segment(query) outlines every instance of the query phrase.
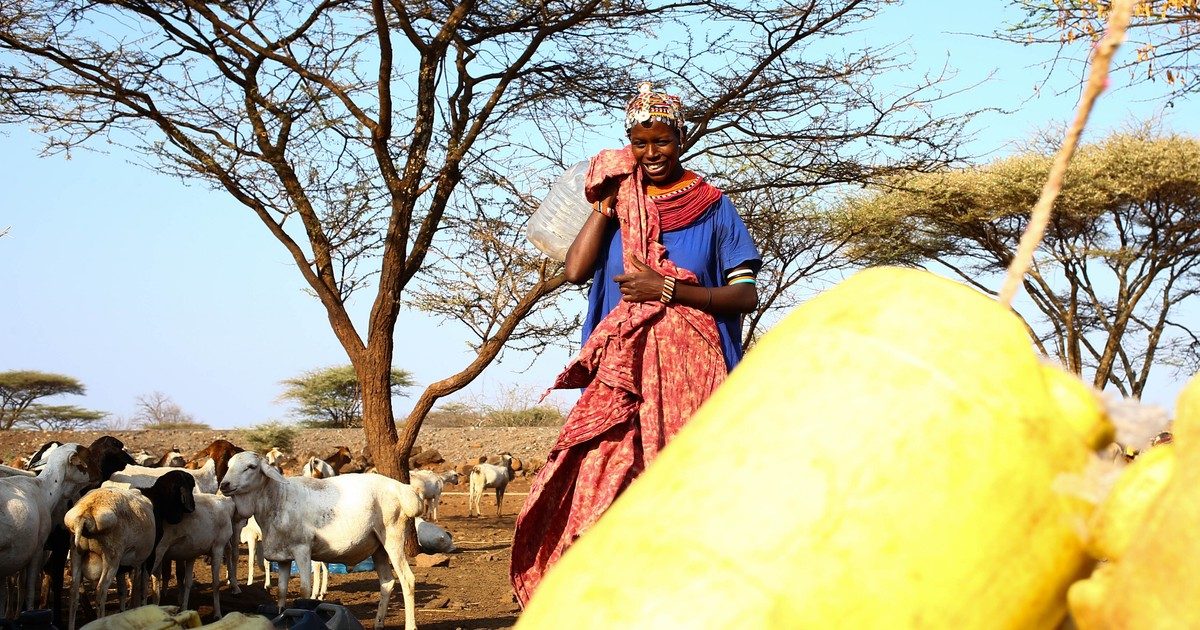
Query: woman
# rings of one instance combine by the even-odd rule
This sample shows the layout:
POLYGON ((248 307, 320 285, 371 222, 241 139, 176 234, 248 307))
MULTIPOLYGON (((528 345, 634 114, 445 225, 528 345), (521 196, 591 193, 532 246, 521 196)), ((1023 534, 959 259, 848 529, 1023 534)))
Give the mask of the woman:
POLYGON ((526 604, 544 573, 642 471, 723 380, 741 357, 741 315, 754 309, 757 299, 755 276, 762 262, 748 232, 726 195, 680 164, 685 128, 680 98, 654 91, 646 82, 626 108, 626 127, 630 144, 624 150, 600 152, 592 161, 586 186, 589 199, 597 205, 567 253, 566 277, 577 285, 592 279, 580 354, 557 379, 554 388, 585 387, 567 420, 518 517, 510 573, 519 602, 526 604))

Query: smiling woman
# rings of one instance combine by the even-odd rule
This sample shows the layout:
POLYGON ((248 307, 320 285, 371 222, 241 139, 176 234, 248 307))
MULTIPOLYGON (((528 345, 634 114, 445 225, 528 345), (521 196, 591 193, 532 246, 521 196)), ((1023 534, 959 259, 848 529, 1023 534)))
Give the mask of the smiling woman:
POLYGON ((580 285, 591 279, 581 353, 557 379, 556 388, 585 388, 535 481, 516 524, 511 572, 515 592, 523 604, 528 601, 545 571, 585 532, 652 460, 716 388, 741 357, 741 315, 754 309, 757 299, 754 277, 762 263, 748 232, 729 199, 721 191, 681 164, 686 135, 681 99, 644 84, 625 110, 629 147, 603 152, 592 159, 586 189, 595 209, 567 252, 566 271, 568 280, 580 285))

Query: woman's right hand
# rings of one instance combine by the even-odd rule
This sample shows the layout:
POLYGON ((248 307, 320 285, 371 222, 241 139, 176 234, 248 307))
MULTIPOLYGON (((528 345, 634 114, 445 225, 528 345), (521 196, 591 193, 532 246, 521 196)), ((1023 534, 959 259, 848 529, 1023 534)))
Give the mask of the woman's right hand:
POLYGON ((611 193, 607 188, 603 192, 610 193, 604 195, 599 202, 599 209, 594 209, 568 250, 565 262, 566 279, 573 284, 583 284, 592 278, 600 250, 606 241, 605 237, 616 214, 616 186, 611 186, 611 193))
POLYGON ((615 210, 619 185, 617 181, 611 179, 606 181, 600 191, 600 207, 599 211, 606 216, 611 218, 616 216, 615 210))
POLYGON ((597 203, 599 204, 598 211, 605 216, 611 219, 616 217, 616 207, 617 199, 615 194, 603 198, 597 203))

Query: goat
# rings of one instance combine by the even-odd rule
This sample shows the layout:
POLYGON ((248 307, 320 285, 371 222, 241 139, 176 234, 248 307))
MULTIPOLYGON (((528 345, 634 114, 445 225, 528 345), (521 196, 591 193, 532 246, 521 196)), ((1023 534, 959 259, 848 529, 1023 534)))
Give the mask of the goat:
POLYGON ((195 454, 185 467, 193 470, 200 468, 207 464, 207 459, 212 459, 215 463, 215 469, 216 479, 218 483, 222 480, 227 470, 229 461, 232 456, 245 450, 233 444, 227 440, 219 439, 209 444, 206 448, 195 454))
MULTIPOLYGON (((182 565, 180 580, 180 595, 179 604, 182 609, 187 609, 190 592, 193 582, 194 560, 201 555, 209 556, 211 561, 214 615, 218 618, 222 616, 219 592, 221 566, 226 563, 233 594, 241 593, 236 581, 236 568, 232 554, 224 554, 232 541, 234 507, 232 499, 214 494, 195 493, 192 498, 195 510, 176 523, 165 524, 160 541, 156 545, 151 566, 153 575, 161 576, 164 560, 177 562, 182 565)), ((159 599, 166 589, 169 573, 164 580, 160 577, 159 599)))
MULTIPOLYGON (((78 492, 96 479, 96 470, 88 465, 86 448, 75 443, 56 448, 49 456, 41 474, 35 477, 16 476, 0 479, 0 557, 0 576, 9 576, 24 571, 25 609, 33 608, 36 599, 38 580, 44 561, 43 548, 56 522, 61 522, 71 500, 78 496, 78 492)), ((5 589, 0 589, 0 611, 6 610, 5 589)))
POLYGON ((300 570, 300 592, 305 598, 311 594, 311 561, 338 562, 351 566, 368 556, 373 558, 380 584, 380 600, 375 620, 375 628, 383 628, 388 602, 398 573, 403 593, 406 630, 415 630, 415 579, 404 553, 405 531, 421 511, 421 500, 410 486, 381 475, 340 476, 327 479, 285 478, 255 453, 243 452, 233 457, 220 491, 234 499, 239 514, 252 514, 263 531, 264 557, 279 562, 278 595, 281 610, 286 600, 291 560, 295 560, 300 570))
POLYGON ((282 463, 288 458, 287 454, 277 447, 272 447, 264 456, 264 457, 268 464, 276 468, 278 471, 283 472, 282 463))
POLYGON ((152 466, 147 467, 172 468, 183 468, 187 463, 187 461, 177 447, 173 447, 167 452, 152 466))
POLYGON ((335 452, 324 458, 324 460, 333 470, 335 474, 340 474, 343 467, 350 463, 352 459, 349 448, 345 446, 338 446, 335 452))
POLYGON ((496 517, 500 518, 502 511, 502 502, 507 484, 513 479, 515 474, 512 467, 512 456, 508 453, 502 453, 501 458, 502 464, 498 466, 485 463, 481 463, 473 467, 469 478, 468 517, 481 516, 480 504, 483 492, 486 488, 494 488, 496 500, 496 517))
MULTIPOLYGON (((71 545, 71 536, 59 518, 44 546, 49 552, 44 569, 48 579, 48 589, 50 605, 55 622, 59 623, 61 619, 62 599, 69 550, 71 545)), ((107 481, 114 473, 135 462, 125 449, 123 442, 116 437, 105 435, 94 440, 85 451, 89 467, 98 473, 97 482, 107 481)))
POLYGON ((101 481, 110 479, 115 472, 122 470, 126 467, 135 464, 134 460, 124 449, 124 444, 117 438, 107 435, 96 439, 88 448, 92 465, 98 469, 101 481))
POLYGON ((302 469, 302 476, 305 477, 321 479, 322 478, 330 478, 337 475, 337 471, 326 461, 312 456, 302 469))
MULTIPOLYGON (((185 471, 175 468, 156 478, 149 487, 134 487, 151 501, 155 518, 154 537, 154 550, 156 549, 168 525, 178 525, 186 514, 194 513, 196 505, 195 501, 196 479, 185 471)), ((151 570, 155 566, 148 561, 146 568, 151 570)))
POLYGON ((39 474, 37 473, 23 468, 19 468, 0 464, 0 478, 5 477, 26 477, 30 478, 35 477, 39 474))
POLYGON ((48 462, 48 457, 52 452, 64 443, 55 440, 44 443, 32 454, 27 459, 23 469, 36 472, 42 470, 48 462))
POLYGON ((108 478, 114 481, 127 483, 136 488, 150 488, 158 478, 175 471, 179 471, 193 477, 195 481, 195 487, 201 492, 212 494, 216 493, 218 486, 215 461, 210 459, 203 468, 196 470, 173 468, 152 468, 133 465, 127 467, 108 478))
POLYGON ((409 471, 411 484, 422 500, 424 506, 423 513, 431 517, 433 521, 438 521, 437 512, 445 482, 455 485, 459 482, 457 471, 451 470, 438 474, 432 471, 422 469, 409 471))
MULTIPOLYGON (((146 467, 135 465, 127 465, 103 479, 127 485, 145 492, 157 486, 163 478, 170 477, 179 481, 175 483, 184 483, 179 475, 187 476, 193 481, 189 487, 213 495, 218 487, 215 475, 215 464, 210 460, 206 466, 199 470, 188 470, 170 467, 146 467)), ((163 522, 156 518, 155 546, 162 535, 163 522)), ((190 512, 195 508, 190 493, 187 500, 191 506, 185 512, 190 512)), ((214 590, 219 585, 214 582, 214 590)), ((165 455, 161 461, 167 460, 165 455)))
MULTIPOLYGON (((247 567, 247 586, 253 586, 255 579, 255 566, 261 556, 259 545, 262 539, 262 531, 252 515, 241 528, 239 538, 240 542, 246 544, 248 556, 247 567)), ((264 588, 268 587, 270 578, 269 563, 265 558, 261 558, 263 564, 264 582, 264 588)))
MULTIPOLYGON (((134 597, 135 605, 140 605, 144 599, 144 562, 150 557, 155 541, 155 526, 154 507, 149 499, 136 490, 108 487, 101 487, 86 494, 65 516, 65 525, 72 535, 71 554, 71 580, 68 629, 75 630, 81 580, 86 577, 95 583, 99 618, 105 615, 108 587, 113 583, 119 567, 131 567, 133 571, 134 597)), ((118 583, 119 599, 124 609, 124 584, 122 580, 118 583)))
POLYGON ((154 467, 158 460, 144 449, 143 449, 136 453, 132 454, 131 456, 137 466, 154 467))

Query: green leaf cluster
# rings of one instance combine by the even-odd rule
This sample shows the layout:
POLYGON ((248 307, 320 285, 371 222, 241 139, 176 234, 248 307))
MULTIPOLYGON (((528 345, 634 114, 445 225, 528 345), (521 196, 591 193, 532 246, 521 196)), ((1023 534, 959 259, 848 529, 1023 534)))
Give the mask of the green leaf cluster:
POLYGON ((299 436, 299 429, 293 425, 275 421, 272 421, 256 425, 241 432, 241 438, 243 442, 250 445, 253 450, 260 452, 265 452, 273 447, 277 447, 284 451, 292 452, 295 439, 299 436))
MULTIPOLYGON (((362 427, 362 394, 357 375, 352 365, 343 365, 307 371, 301 375, 281 382, 285 388, 279 398, 293 403, 292 415, 304 426, 327 428, 362 427)), ((414 384, 411 374, 404 370, 392 368, 390 374, 392 396, 403 396, 405 388, 414 384)))

